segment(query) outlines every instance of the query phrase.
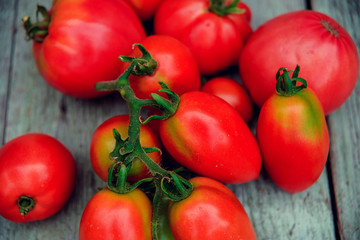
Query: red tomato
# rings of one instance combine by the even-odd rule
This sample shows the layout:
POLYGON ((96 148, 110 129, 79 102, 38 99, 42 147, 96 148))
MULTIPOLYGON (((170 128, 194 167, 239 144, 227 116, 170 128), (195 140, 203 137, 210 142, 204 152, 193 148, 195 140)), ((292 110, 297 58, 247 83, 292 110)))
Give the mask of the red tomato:
POLYGON ((273 94, 264 104, 261 109, 256 130, 258 142, 260 147, 264 165, 271 178, 279 187, 288 192, 293 193, 302 191, 310 187, 320 176, 324 168, 327 158, 329 150, 329 138, 327 126, 324 114, 320 103, 314 92, 308 89, 303 89, 295 95, 289 97, 273 94))
POLYGON ((231 191, 224 185, 214 180, 203 177, 197 177, 190 180, 193 185, 194 189, 189 197, 179 202, 174 202, 170 205, 169 212, 170 226, 175 240, 188 240, 209 239, 213 240, 236 239, 245 239, 247 240, 256 239, 256 235, 250 220, 241 203, 231 191))
POLYGON ((252 102, 249 95, 245 89, 241 84, 234 80, 230 78, 226 77, 216 77, 206 82, 202 87, 200 91, 206 92, 212 94, 221 98, 230 104, 243 118, 245 122, 249 122, 253 115, 253 107, 252 102))
POLYGON ((54 138, 45 134, 35 133, 20 136, 6 143, 0 150, 0 196, 1 200, 0 209, 0 215, 9 220, 15 222, 25 222, 41 220, 49 217, 53 215, 63 207, 70 197, 75 185, 76 169, 75 162, 72 155, 64 145, 54 138), (21 213, 19 209, 19 204, 30 210, 21 213), (31 201, 34 205, 31 207, 31 201))
POLYGON ((282 67, 290 68, 298 64, 302 67, 302 76, 307 80, 309 88, 313 89, 322 104, 325 114, 328 114, 340 107, 350 95, 355 86, 359 73, 359 58, 356 46, 348 33, 335 21, 329 17, 319 12, 308 10, 301 10, 284 14, 274 18, 261 25, 252 35, 241 54, 239 62, 240 74, 244 84, 256 104, 260 106, 273 94, 275 87, 274 71, 282 67))
POLYGON ((241 1, 238 6, 239 9, 241 9, 245 10, 244 15, 247 21, 250 22, 252 18, 252 13, 250 8, 247 4, 242 1, 241 1))
POLYGON ((182 165, 195 172, 204 176, 210 177, 226 183, 242 183, 253 180, 258 178, 261 166, 260 151, 254 136, 242 118, 233 107, 221 99, 213 95, 203 92, 194 91, 186 93, 181 96, 178 109, 174 115, 160 123, 160 134, 163 144, 170 154, 182 165))
POLYGON ((96 97, 104 94, 104 92, 95 91, 94 86, 96 82, 116 79, 121 73, 121 67, 122 63, 118 58, 119 55, 129 54, 133 43, 141 41, 145 36, 145 31, 139 19, 130 6, 121 0, 104 1, 102 0, 85 0, 81 1, 63 0, 54 1, 51 13, 51 21, 47 35, 42 43, 34 42, 33 49, 34 56, 38 69, 41 74, 50 85, 62 93, 75 97, 86 98, 96 97))
POLYGON ((140 190, 136 189, 126 194, 120 194, 113 192, 107 188, 105 188, 93 196, 87 205, 84 211, 80 222, 79 235, 79 240, 119 239, 124 240, 145 240, 152 239, 151 232, 152 206, 150 201, 144 193, 140 190))
POLYGON ((196 58, 201 74, 213 74, 225 69, 230 66, 236 64, 238 58, 248 31, 244 34, 243 29, 251 29, 249 23, 244 14, 229 14, 222 16, 217 15, 209 10, 210 6, 210 0, 185 0, 181 1, 165 0, 160 6, 155 14, 154 23, 155 33, 169 35, 178 39, 190 48, 196 58))
POLYGON ((127 2, 131 5, 141 20, 146 21, 151 19, 154 15, 156 11, 159 6, 164 0, 124 0, 127 2))
MULTIPOLYGON (((97 175, 106 182, 108 175, 108 169, 115 161, 108 156, 114 150, 115 144, 115 139, 113 135, 113 129, 115 128, 120 134, 124 141, 128 136, 129 115, 119 115, 111 118, 102 123, 94 132, 91 140, 90 149, 90 157, 92 165, 97 175)), ((132 167, 128 173, 127 181, 134 182, 147 177, 151 177, 151 174, 144 163, 139 159, 134 158, 132 167)), ((159 137, 154 133, 150 127, 146 125, 142 125, 140 129, 140 142, 143 147, 156 147, 160 149, 161 145, 159 137)), ((158 152, 148 153, 148 156, 159 165, 161 161, 161 154, 158 152)))
MULTIPOLYGON (((144 39, 141 43, 149 52, 154 59, 158 62, 158 66, 154 74, 139 77, 132 74, 129 79, 130 85, 138 98, 145 99, 150 98, 150 93, 156 93, 160 88, 159 81, 165 82, 169 87, 173 91, 180 95, 188 91, 199 90, 200 86, 200 74, 194 57, 187 47, 177 40, 171 37, 163 35, 153 35, 144 39)), ((131 56, 135 57, 139 57, 142 55, 139 49, 135 48, 131 56)), ((129 64, 125 64, 123 70, 130 65, 129 64)))

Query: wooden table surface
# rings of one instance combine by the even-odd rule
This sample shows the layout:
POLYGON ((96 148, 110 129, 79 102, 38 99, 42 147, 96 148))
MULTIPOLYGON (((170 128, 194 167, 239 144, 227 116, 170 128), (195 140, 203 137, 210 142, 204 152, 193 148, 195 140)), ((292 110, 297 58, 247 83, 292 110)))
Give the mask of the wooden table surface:
MULTIPOLYGON (((37 222, 21 224, 11 223, 0 216, 0 239, 26 239, 30 240, 41 239, 77 239, 80 219, 87 202, 104 184, 93 172, 89 158, 89 144, 93 132, 100 123, 112 116, 127 112, 124 102, 117 93, 95 100, 82 100, 65 96, 48 86, 42 79, 36 70, 31 51, 31 42, 24 41, 25 35, 21 25, 21 17, 27 15, 34 16, 37 2, 49 7, 52 0, 0 0, 0 42, 1 46, 0 61, 0 137, 1 144, 25 133, 40 132, 54 136, 67 146, 75 157, 77 165, 77 179, 75 191, 68 203, 59 213, 48 219, 37 222)), ((276 240, 289 239, 360 239, 360 152, 359 148, 360 134, 360 87, 358 83, 351 96, 341 108, 327 117, 331 140, 330 155, 325 169, 316 184, 306 191, 293 195, 284 192, 277 188, 263 172, 259 180, 240 185, 228 185, 241 201, 253 223, 258 239, 272 239, 276 240)), ((341 24, 349 33, 360 49, 360 0, 247 0, 246 2, 251 8, 253 13, 252 26, 254 30, 265 21, 284 12, 302 9, 313 9, 329 15, 341 24)))

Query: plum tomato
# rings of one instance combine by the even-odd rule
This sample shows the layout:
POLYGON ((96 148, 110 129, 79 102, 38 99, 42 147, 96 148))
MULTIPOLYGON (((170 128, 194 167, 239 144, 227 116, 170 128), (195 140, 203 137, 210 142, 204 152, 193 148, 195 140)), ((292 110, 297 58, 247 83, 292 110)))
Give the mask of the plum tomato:
POLYGON ((259 147, 254 136, 245 122, 237 111, 229 104, 220 98, 208 93, 197 91, 188 92, 180 96, 180 102, 177 110, 174 115, 167 119, 160 122, 160 136, 163 144, 166 149, 174 158, 178 163, 199 174, 227 183, 242 183, 257 179, 259 175, 261 167, 261 159, 259 147))
POLYGON ((287 95, 275 93, 264 103, 260 111, 256 129, 257 139, 261 150, 264 166, 270 177, 279 187, 288 192, 293 193, 302 191, 314 184, 321 174, 325 166, 329 150, 329 135, 324 113, 321 104, 316 95, 311 89, 306 88, 292 95, 287 95))
POLYGON ((212 179, 204 177, 195 177, 190 180, 194 189, 190 196, 183 200, 171 203, 169 209, 169 218, 171 230, 175 240, 187 240, 210 239, 214 240, 237 239, 256 240, 256 235, 251 222, 241 203, 231 191, 224 185, 212 179))
POLYGON ((151 225, 152 213, 152 205, 145 193, 138 189, 136 189, 128 193, 124 194, 115 193, 107 188, 104 188, 93 196, 88 203, 82 215, 79 230, 79 240, 119 239, 124 240, 147 240, 152 239, 151 225))

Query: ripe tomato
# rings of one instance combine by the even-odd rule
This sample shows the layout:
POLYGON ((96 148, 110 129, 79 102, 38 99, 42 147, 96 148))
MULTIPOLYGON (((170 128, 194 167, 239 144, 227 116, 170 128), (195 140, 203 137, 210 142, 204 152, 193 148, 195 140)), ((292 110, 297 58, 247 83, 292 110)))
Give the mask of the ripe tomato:
MULTIPOLYGON (((241 9, 245 10, 245 12, 243 13, 247 21, 250 22, 252 18, 252 13, 250 8, 247 4, 242 1, 240 1, 238 5, 238 8, 241 9)), ((229 1, 231 0, 227 0, 229 1)))
POLYGON ((259 148, 254 136, 242 118, 233 107, 221 99, 215 96, 204 92, 195 91, 186 93, 181 96, 178 109, 172 117, 160 122, 160 134, 163 144, 170 154, 182 165, 195 172, 204 176, 210 177, 226 183, 242 183, 253 180, 258 178, 261 166, 261 160, 259 148))
MULTIPOLYGON (((115 144, 115 139, 113 135, 113 129, 115 128, 120 134, 124 141, 128 136, 129 115, 117 115, 103 122, 94 132, 91 140, 90 149, 90 157, 92 165, 97 175, 106 182, 108 175, 108 169, 115 161, 108 156, 114 150, 115 144)), ((151 128, 146 125, 142 125, 140 129, 140 142, 143 147, 156 147, 160 149, 161 145, 159 137, 153 132, 151 128)), ((128 173, 127 181, 133 182, 151 176, 150 172, 140 159, 134 159, 132 167, 128 173)), ((147 155, 159 165, 161 161, 161 154, 158 152, 154 152, 147 155)))
POLYGON ((120 194, 113 192, 107 188, 105 188, 94 195, 88 203, 84 211, 80 222, 79 235, 79 240, 97 240, 102 239, 145 240, 152 239, 151 232, 152 206, 150 201, 146 195, 141 190, 137 189, 125 194, 120 194))
POLYGON ((40 220, 50 217, 60 210, 68 200, 75 186, 76 166, 72 155, 64 145, 54 138, 45 134, 35 133, 20 136, 6 143, 0 150, 0 196, 1 200, 0 209, 0 215, 9 220, 15 222, 26 222, 40 220), (20 211, 20 206, 25 209, 20 211))
POLYGON ((188 46, 196 58, 201 74, 213 74, 223 70, 232 65, 236 64, 238 58, 244 41, 247 37, 248 29, 252 30, 244 14, 228 14, 220 16, 210 10, 210 0, 185 0, 181 1, 165 0, 160 6, 154 17, 154 29, 156 34, 165 34, 176 38, 188 46))
POLYGON ((226 77, 216 77, 209 80, 202 86, 201 91, 206 92, 212 94, 221 98, 230 104, 243 118, 245 122, 249 122, 253 115, 253 105, 249 95, 246 90, 241 84, 234 80, 230 78, 226 77))
MULTIPOLYGON (((158 62, 158 66, 155 72, 151 75, 139 76, 131 75, 129 79, 130 85, 138 98, 145 99, 150 98, 150 93, 156 93, 160 88, 159 81, 165 82, 169 87, 173 91, 180 95, 188 91, 199 90, 200 86, 200 73, 193 55, 188 48, 179 41, 171 37, 163 35, 153 35, 144 39, 141 43, 149 52, 154 59, 158 62)), ((131 55, 133 57, 140 57, 141 53, 139 49, 135 48, 131 55)), ((125 64, 123 71, 129 66, 129 64, 125 64)))
POLYGON ((203 177, 197 177, 190 180, 193 185, 194 189, 189 197, 181 201, 172 203, 169 208, 169 212, 170 226, 175 240, 187 240, 210 239, 214 240, 235 239, 248 239, 246 240, 256 239, 256 235, 250 220, 241 203, 231 191, 224 185, 212 179, 203 177))
POLYGON ((128 4, 121 0, 113 0, 109 1, 97 0, 71 1, 69 0, 57 0, 52 7, 51 16, 51 20, 47 35, 42 43, 34 42, 33 47, 33 52, 37 67, 39 71, 46 81, 54 88, 63 93, 74 97, 85 98, 97 97, 104 94, 104 92, 95 91, 94 86, 96 82, 116 79, 121 73, 121 67, 122 63, 118 58, 119 55, 129 54, 133 43, 141 41, 145 36, 145 31, 138 17, 128 4))
POLYGON ((274 71, 281 67, 289 68, 299 64, 302 68, 302 75, 307 81, 309 86, 316 94, 319 98, 326 115, 335 110, 342 105, 351 93, 355 86, 359 73, 359 58, 356 46, 348 33, 336 21, 325 15, 315 11, 303 10, 283 14, 268 21, 259 27, 253 34, 247 43, 241 54, 239 62, 240 74, 245 86, 249 91, 252 98, 259 107, 273 94, 275 88, 274 71), (319 70, 314 71, 315 68, 319 70))
POLYGON ((156 11, 159 6, 163 1, 164 0, 124 0, 127 2, 131 5, 141 20, 146 21, 151 19, 154 15, 156 11))
POLYGON ((329 150, 329 136, 325 118, 321 104, 312 90, 308 89, 304 89, 290 97, 273 94, 264 104, 261 109, 258 120, 256 132, 265 168, 272 179, 279 187, 288 192, 293 193, 302 191, 310 187, 320 176, 325 166, 329 150))

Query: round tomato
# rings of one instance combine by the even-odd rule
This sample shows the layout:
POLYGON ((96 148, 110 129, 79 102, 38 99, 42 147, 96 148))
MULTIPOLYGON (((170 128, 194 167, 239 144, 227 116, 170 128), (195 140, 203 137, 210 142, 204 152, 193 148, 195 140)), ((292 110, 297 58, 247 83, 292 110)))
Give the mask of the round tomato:
MULTIPOLYGON (((250 8, 247 4, 242 1, 240 1, 238 5, 238 6, 239 9, 243 9, 244 11, 244 13, 243 13, 247 21, 250 22, 252 18, 252 13, 250 8)), ((229 1, 231 0, 227 0, 229 1)))
POLYGON ((309 89, 304 89, 294 95, 290 96, 285 96, 278 94, 273 94, 264 104, 261 109, 258 120, 256 132, 265 168, 271 178, 279 187, 288 192, 293 193, 302 191, 310 187, 320 176, 325 166, 329 150, 329 134, 325 118, 321 104, 314 92, 309 89))
POLYGON ((73 156, 65 146, 53 137, 44 134, 36 133, 31 133, 20 136, 6 143, 0 150, 0 196, 1 200, 0 209, 0 215, 9 220, 15 222, 25 222, 41 220, 49 217, 53 215, 63 207, 70 197, 75 185, 76 171, 76 166, 73 156))
MULTIPOLYGON (((116 141, 113 135, 113 129, 115 128, 120 134, 122 139, 125 140, 128 136, 129 115, 117 115, 105 121, 99 126, 97 128, 93 134, 90 146, 90 157, 92 165, 96 173, 102 180, 107 181, 109 167, 116 161, 108 156, 114 149, 116 141)), ((128 173, 127 181, 133 182, 152 176, 145 164, 139 159, 135 158, 132 163, 132 167, 128 173)), ((142 125, 140 129, 140 142, 143 147, 154 147, 161 148, 160 140, 157 134, 156 135, 148 125, 142 125)), ((147 155, 159 165, 161 161, 161 156, 160 152, 154 152, 147 155)))
POLYGON ((244 41, 247 37, 248 29, 251 29, 250 25, 244 14, 240 14, 226 13, 218 15, 215 12, 218 8, 212 6, 209 0, 185 0, 181 1, 165 0, 159 7, 154 19, 154 29, 156 34, 165 34, 177 38, 187 46, 193 53, 199 66, 201 74, 213 74, 223 70, 232 65, 236 64, 238 58, 244 41))
POLYGON ((204 92, 194 91, 183 94, 180 98, 180 102, 177 110, 175 114, 169 118, 160 122, 160 134, 163 144, 170 154, 182 165, 195 172, 204 176, 210 177, 226 183, 242 183, 253 180, 258 178, 261 166, 261 160, 259 148, 254 136, 242 118, 233 107, 221 99, 213 95, 204 92))
MULTIPOLYGON (((159 80, 167 84, 171 90, 180 95, 188 91, 199 90, 200 86, 200 73, 193 55, 188 48, 179 41, 171 37, 163 35, 153 35, 144 39, 141 43, 151 55, 158 62, 158 67, 152 75, 139 76, 131 75, 129 79, 130 85, 138 98, 145 99, 150 98, 150 93, 155 93, 160 89, 159 80)), ((139 57, 142 55, 139 49, 136 47, 131 55, 133 57, 139 57)), ((123 70, 130 65, 129 64, 125 64, 123 70)))
POLYGON ((247 240, 256 239, 255 231, 247 214, 239 200, 236 197, 226 186, 214 180, 203 177, 197 177, 190 180, 193 185, 194 189, 190 196, 181 201, 172 203, 169 208, 169 212, 170 226, 175 240, 187 240, 210 239, 214 240, 235 239, 245 239, 247 240))
POLYGON ((97 82, 115 79, 121 74, 121 67, 122 63, 118 58, 119 55, 129 54, 133 43, 141 41, 145 36, 145 31, 138 17, 128 4, 121 0, 114 0, 110 1, 96 0, 73 1, 69 0, 58 0, 53 3, 51 14, 51 19, 47 35, 42 42, 34 42, 33 47, 33 53, 39 72, 50 85, 62 93, 75 97, 84 98, 96 97, 105 94, 95 90, 94 87, 97 82))
POLYGON ((253 114, 253 105, 249 95, 245 89, 241 84, 234 80, 230 78, 226 77, 216 77, 209 80, 202 86, 201 91, 206 92, 212 94, 221 98, 230 104, 243 118, 245 122, 249 122, 252 118, 253 114))
POLYGON ((79 240, 97 240, 101 239, 144 240, 152 239, 151 230, 152 208, 151 202, 145 194, 141 190, 137 189, 125 194, 118 194, 106 188, 94 195, 88 203, 84 211, 80 222, 79 235, 79 240))
POLYGON ((127 2, 131 5, 141 20, 146 21, 151 19, 154 15, 156 11, 159 6, 164 0, 124 0, 127 2))
POLYGON ((274 72, 281 67, 290 68, 298 64, 302 67, 302 75, 307 81, 309 86, 316 94, 322 104, 325 114, 328 114, 340 107, 349 96, 354 88, 358 78, 359 72, 359 58, 356 46, 350 36, 342 26, 330 17, 318 12, 309 10, 301 10, 280 15, 266 22, 255 31, 247 43, 242 52, 239 61, 240 74, 243 82, 255 103, 260 106, 274 93, 275 85, 274 72))

